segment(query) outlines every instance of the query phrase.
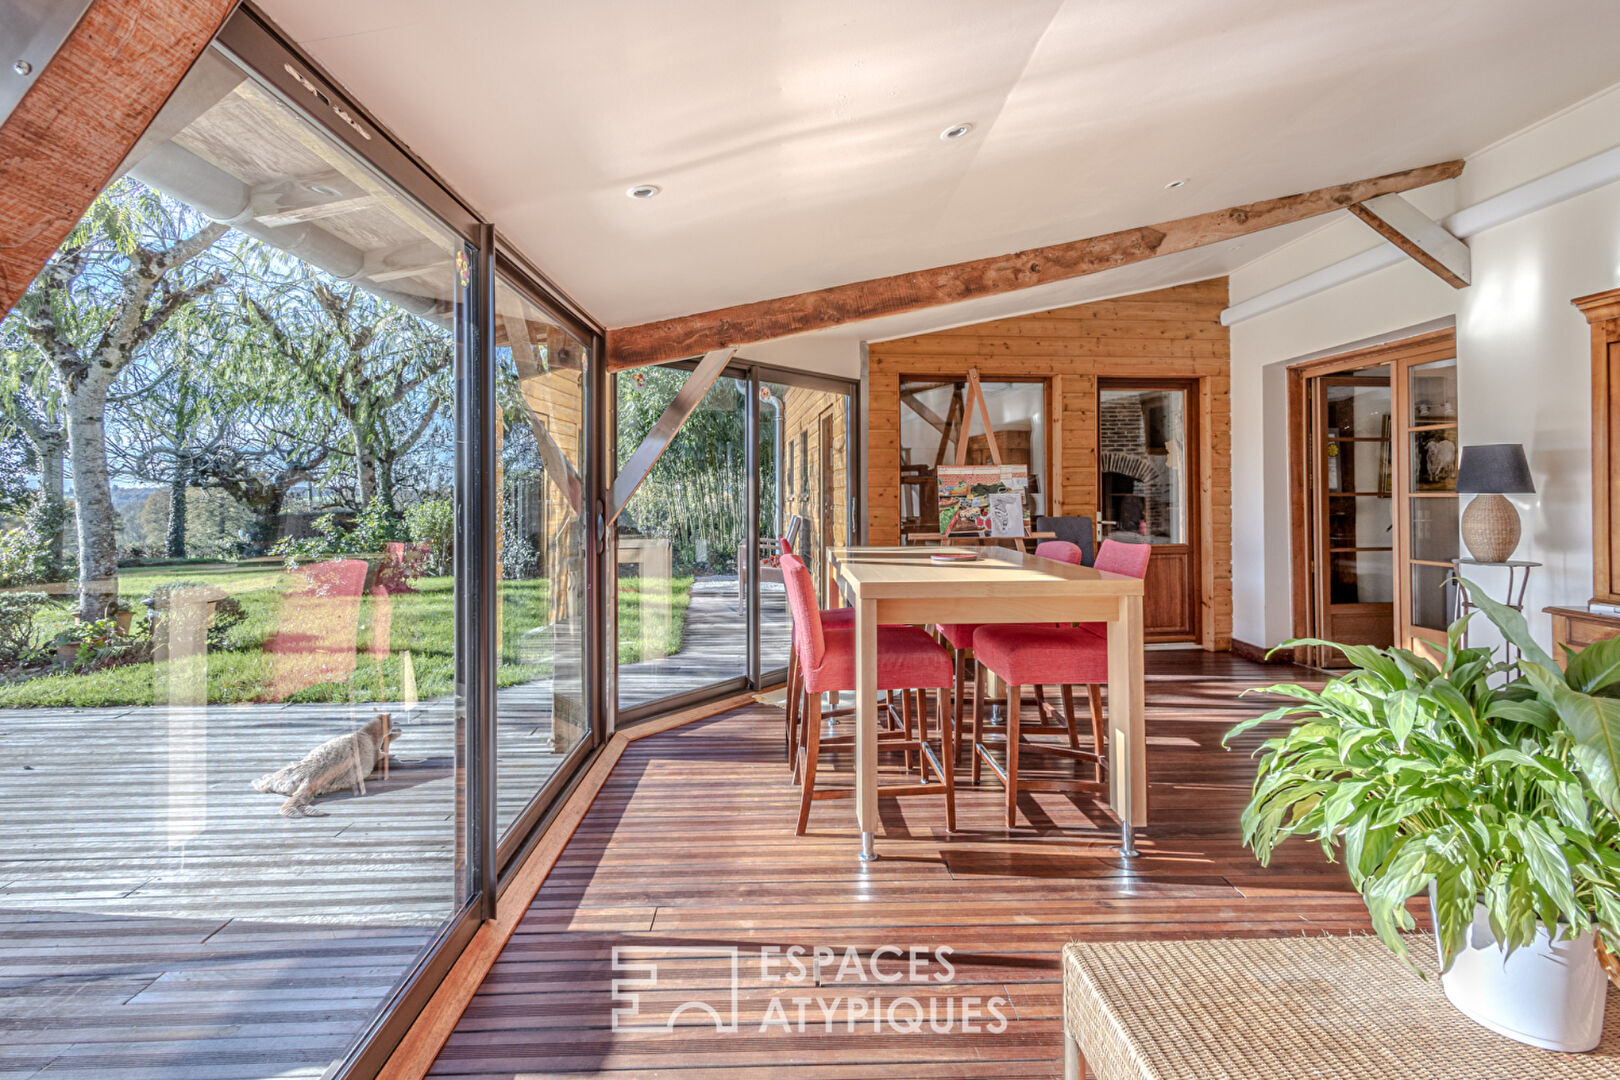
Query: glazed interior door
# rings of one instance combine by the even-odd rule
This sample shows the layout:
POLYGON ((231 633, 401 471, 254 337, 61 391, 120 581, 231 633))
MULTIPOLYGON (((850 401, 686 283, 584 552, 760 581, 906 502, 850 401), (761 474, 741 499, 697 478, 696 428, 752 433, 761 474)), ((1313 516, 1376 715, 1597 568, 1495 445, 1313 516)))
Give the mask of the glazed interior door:
MULTIPOLYGON (((1309 379, 1307 433, 1311 470, 1310 483, 1312 560, 1317 618, 1313 636, 1348 644, 1391 645, 1394 635, 1395 550, 1390 365, 1386 363, 1309 379)), ((1320 664, 1344 664, 1341 653, 1324 649, 1320 664)))
POLYGON ((1146 636, 1149 641, 1185 641, 1198 639, 1199 566, 1198 427, 1196 380, 1099 380, 1098 427, 1098 538, 1153 545, 1145 585, 1144 614, 1146 636))
POLYGON ((1400 498, 1396 528, 1405 541, 1398 551, 1397 600, 1399 641, 1407 647, 1446 646, 1446 629, 1455 612, 1455 591, 1449 580, 1454 572, 1453 561, 1459 554, 1459 501, 1456 484, 1459 455, 1457 373, 1454 344, 1447 342, 1428 356, 1418 355, 1397 362, 1394 409, 1398 423, 1395 441, 1400 498))

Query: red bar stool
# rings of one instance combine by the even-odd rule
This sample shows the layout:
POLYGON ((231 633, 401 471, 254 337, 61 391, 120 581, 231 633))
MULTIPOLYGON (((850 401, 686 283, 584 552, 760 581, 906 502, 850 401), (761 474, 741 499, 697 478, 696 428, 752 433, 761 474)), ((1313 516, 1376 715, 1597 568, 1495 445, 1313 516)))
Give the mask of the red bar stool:
MULTIPOLYGON (((973 662, 972 647, 974 635, 983 624, 939 624, 936 628, 951 650, 954 673, 952 721, 958 747, 968 747, 970 754, 972 742, 961 738, 963 713, 966 699, 966 673, 973 662)), ((1064 541, 1053 540, 1039 542, 1034 553, 1039 556, 1077 565, 1082 562, 1083 553, 1077 545, 1064 541)), ((1064 699, 1068 731, 1071 745, 1077 747, 1078 743, 1074 728, 1072 692, 1065 686, 1064 699)), ((1037 683, 1035 690, 1038 705, 1044 714, 1048 708, 1037 683)), ((1028 730, 1033 733, 1049 733, 1058 729, 1046 726, 1028 730)), ((975 703, 979 699, 975 681, 975 703)))
MULTIPOLYGON (((953 733, 945 718, 950 714, 945 697, 953 678, 949 656, 927 633, 916 627, 880 627, 878 633, 877 690, 899 690, 904 702, 914 690, 918 696, 920 731, 915 739, 907 732, 879 732, 881 750, 916 752, 923 759, 921 783, 889 786, 878 789, 881 796, 944 794, 947 831, 955 830, 953 733), (936 758, 928 741, 927 714, 921 691, 936 689, 942 753, 936 758), (932 760, 940 781, 929 783, 927 761, 932 760)), ((781 561, 788 597, 795 623, 795 643, 804 698, 797 771, 802 775, 801 806, 795 833, 804 835, 812 800, 854 796, 853 789, 815 790, 818 755, 823 748, 853 747, 854 736, 843 736, 824 742, 821 737, 821 694, 855 690, 855 628, 823 628, 809 572, 796 556, 784 556, 781 561)))
MULTIPOLYGON (((799 743, 800 704, 802 688, 797 648, 791 643, 786 681, 785 736, 785 754, 794 771, 794 781, 799 781, 799 759, 795 753, 799 743)), ((853 608, 845 607, 819 609, 822 625, 825 630, 849 628, 854 624, 853 608)), ((904 697, 897 713, 891 695, 886 710, 889 724, 898 723, 910 739, 913 729, 912 714, 913 702, 910 696, 904 697)), ((839 717, 853 714, 853 707, 841 707, 822 712, 824 718, 839 717)), ((782 536, 778 541, 780 555, 794 555, 792 541, 782 536)), ((798 633, 798 624, 795 618, 792 632, 795 641, 798 633)), ((916 708, 923 712, 923 704, 919 694, 916 708)), ((907 769, 911 768, 912 756, 907 753, 907 769)))
MULTIPOLYGON (((1018 790, 1105 791, 1102 779, 1107 757, 1100 686, 1108 679, 1107 623, 1091 623, 1072 626, 1037 624, 984 625, 975 633, 973 643, 976 662, 999 677, 1006 686, 1007 724, 1003 767, 990 755, 991 743, 982 730, 984 676, 976 677, 972 735, 972 780, 978 784, 983 762, 995 772, 1006 787, 1006 825, 1015 826, 1018 790), (1094 781, 1019 779, 1018 772, 1022 735, 1063 731, 1057 727, 1020 729, 1022 686, 1061 683, 1071 745, 1066 747, 1030 742, 1023 747, 1094 763, 1094 781), (1073 729, 1072 686, 1086 684, 1092 721, 1093 742, 1091 751, 1079 750, 1073 729)), ((1107 541, 1103 542, 1094 565, 1096 569, 1140 578, 1145 576, 1151 545, 1107 541)))

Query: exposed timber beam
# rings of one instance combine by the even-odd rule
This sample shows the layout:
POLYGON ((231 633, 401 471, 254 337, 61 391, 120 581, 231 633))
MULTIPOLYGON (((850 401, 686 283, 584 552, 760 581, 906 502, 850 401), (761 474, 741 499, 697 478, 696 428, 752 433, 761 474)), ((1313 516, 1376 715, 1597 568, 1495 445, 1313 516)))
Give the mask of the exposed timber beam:
POLYGON ((186 3, 152 3, 147 0, 94 0, 52 58, 35 61, 45 66, 0 129, 0 310, 8 312, 93 201, 112 179, 116 169, 236 4, 236 0, 192 0, 186 3))
POLYGON ((1207 245, 1349 207, 1381 195, 1404 191, 1458 176, 1465 163, 1457 160, 1042 248, 858 282, 671 319, 607 331, 608 369, 617 370, 693 356, 721 347, 743 345, 833 326, 1034 287, 1207 245))
POLYGON ((620 470, 613 484, 606 525, 611 528, 645 478, 734 355, 734 347, 710 351, 704 356, 645 438, 620 470))
POLYGON ((1466 288, 1470 283, 1471 267, 1470 253, 1466 244, 1399 194, 1388 194, 1348 207, 1349 211, 1415 261, 1456 289, 1466 288))
POLYGON ((919 417, 939 432, 943 438, 949 434, 947 421, 917 399, 915 391, 901 394, 901 401, 919 417))

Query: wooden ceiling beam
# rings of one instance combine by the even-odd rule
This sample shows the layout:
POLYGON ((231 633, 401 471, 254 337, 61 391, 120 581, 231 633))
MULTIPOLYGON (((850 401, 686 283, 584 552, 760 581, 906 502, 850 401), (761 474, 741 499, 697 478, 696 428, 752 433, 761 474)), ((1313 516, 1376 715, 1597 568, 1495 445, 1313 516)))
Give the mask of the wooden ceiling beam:
POLYGON ((1353 214, 1415 261, 1456 289, 1468 287, 1471 275, 1471 256, 1467 244, 1400 195, 1388 194, 1346 208, 1353 214))
POLYGON ((813 330, 1009 292, 1076 277, 1215 243, 1353 206, 1378 196, 1409 190, 1460 175, 1464 162, 1456 160, 1056 245, 859 282, 607 331, 608 369, 619 370, 694 356, 719 348, 750 344, 813 330))
POLYGON ((237 0, 190 0, 186 3, 152 3, 147 0, 95 0, 0 128, 0 311, 9 311, 99 193, 112 181, 116 169, 235 6, 237 0))

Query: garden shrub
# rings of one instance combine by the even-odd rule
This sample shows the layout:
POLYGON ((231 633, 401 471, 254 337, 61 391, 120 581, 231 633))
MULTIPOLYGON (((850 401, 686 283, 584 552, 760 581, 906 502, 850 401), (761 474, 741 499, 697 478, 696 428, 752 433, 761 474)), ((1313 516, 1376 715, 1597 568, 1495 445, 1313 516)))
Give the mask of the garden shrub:
POLYGON ((35 625, 37 614, 52 602, 47 594, 35 592, 0 592, 0 664, 26 663, 36 659, 44 650, 45 645, 35 625))
POLYGON ((426 499, 407 507, 404 514, 410 541, 426 546, 424 573, 431 576, 444 576, 452 573, 453 544, 455 528, 453 504, 448 499, 426 499))
MULTIPOLYGON (((246 618, 246 611, 240 600, 233 596, 226 595, 215 601, 213 617, 207 636, 210 649, 223 649, 229 645, 229 631, 246 618)), ((153 639, 161 639, 164 633, 164 625, 173 596, 176 592, 189 589, 214 589, 204 583, 187 580, 175 580, 161 583, 153 588, 144 600, 154 614, 151 626, 153 639)))
POLYGON ((52 582, 64 579, 64 568, 53 548, 67 521, 67 511, 63 501, 38 491, 27 506, 21 527, 0 533, 0 587, 52 582))

